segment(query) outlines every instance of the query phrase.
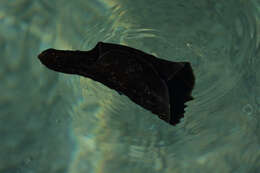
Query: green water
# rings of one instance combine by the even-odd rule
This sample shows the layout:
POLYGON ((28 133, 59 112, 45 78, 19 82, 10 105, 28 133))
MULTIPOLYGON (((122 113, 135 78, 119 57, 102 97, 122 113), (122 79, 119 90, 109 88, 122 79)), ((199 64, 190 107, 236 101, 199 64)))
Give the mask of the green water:
POLYGON ((166 1, 150 0, 75 0, 71 1, 67 0, 0 0, 0 169, 0 173, 147 173, 256 173, 260 172, 260 95, 259 27, 260 5, 257 0, 173 0, 166 1), (42 51, 48 48, 88 50, 93 48, 98 41, 124 44, 168 60, 191 62, 196 78, 196 85, 192 95, 195 99, 187 104, 185 116, 177 126, 172 126, 162 121, 155 115, 131 102, 128 98, 92 80, 77 76, 60 74, 49 70, 42 66, 36 57, 42 51))

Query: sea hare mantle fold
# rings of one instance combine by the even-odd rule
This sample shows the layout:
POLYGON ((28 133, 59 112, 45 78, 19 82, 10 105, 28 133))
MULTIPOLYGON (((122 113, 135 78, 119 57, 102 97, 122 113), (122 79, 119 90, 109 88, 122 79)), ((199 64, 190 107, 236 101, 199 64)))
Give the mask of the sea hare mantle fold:
POLYGON ((191 93, 195 84, 195 78, 191 66, 189 62, 173 62, 161 59, 134 48, 116 44, 100 42, 92 49, 88 51, 47 49, 38 55, 39 60, 48 68, 55 71, 70 74, 75 74, 86 77, 99 82, 108 87, 115 90, 120 94, 124 94, 135 103, 157 115, 163 120, 172 125, 176 125, 184 115, 185 102, 192 100, 191 93))

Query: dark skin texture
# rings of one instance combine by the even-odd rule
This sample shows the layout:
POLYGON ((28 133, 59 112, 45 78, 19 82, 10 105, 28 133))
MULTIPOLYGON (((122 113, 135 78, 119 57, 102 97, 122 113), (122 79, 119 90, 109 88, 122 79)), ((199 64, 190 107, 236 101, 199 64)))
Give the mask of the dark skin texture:
POLYGON ((161 119, 172 125, 176 125, 184 115, 185 102, 192 100, 191 93, 195 84, 195 78, 191 66, 189 62, 173 62, 157 58, 154 56, 133 48, 116 44, 100 42, 90 51, 75 51, 63 50, 47 49, 37 56, 43 65, 52 70, 68 74, 74 74, 90 78, 101 83, 106 86, 117 91, 120 94, 124 94, 132 101, 155 114, 161 119))

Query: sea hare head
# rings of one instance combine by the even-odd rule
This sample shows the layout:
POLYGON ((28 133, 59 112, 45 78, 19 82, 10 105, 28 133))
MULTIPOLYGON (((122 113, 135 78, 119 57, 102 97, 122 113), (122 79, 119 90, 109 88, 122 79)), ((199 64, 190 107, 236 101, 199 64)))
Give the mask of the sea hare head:
POLYGON ((78 68, 79 70, 79 65, 80 63, 78 57, 73 56, 73 51, 68 51, 52 49, 47 49, 38 55, 38 57, 42 64, 43 64, 50 69, 60 72, 71 74, 77 74, 78 68))

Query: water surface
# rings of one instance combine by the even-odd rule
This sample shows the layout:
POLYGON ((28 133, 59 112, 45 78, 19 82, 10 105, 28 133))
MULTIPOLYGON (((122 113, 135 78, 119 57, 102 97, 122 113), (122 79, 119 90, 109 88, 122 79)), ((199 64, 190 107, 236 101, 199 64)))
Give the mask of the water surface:
POLYGON ((65 0, 49 1, 18 0, 14 1, 2 0, 0 4, 0 48, 1 52, 0 75, 0 146, 0 172, 7 173, 51 172, 85 173, 136 172, 134 173, 154 172, 167 173, 180 172, 253 173, 260 172, 260 120, 259 41, 259 5, 256 0, 242 1, 233 0, 165 1, 148 0, 144 1, 133 0, 125 1, 79 0, 69 1, 65 0), (168 60, 191 62, 196 78, 196 85, 193 92, 194 100, 188 103, 185 115, 180 124, 174 127, 162 121, 156 116, 131 102, 128 98, 92 80, 81 77, 56 73, 45 68, 36 58, 39 53, 47 48, 88 50, 93 48, 98 41, 102 41, 127 45, 168 60))

